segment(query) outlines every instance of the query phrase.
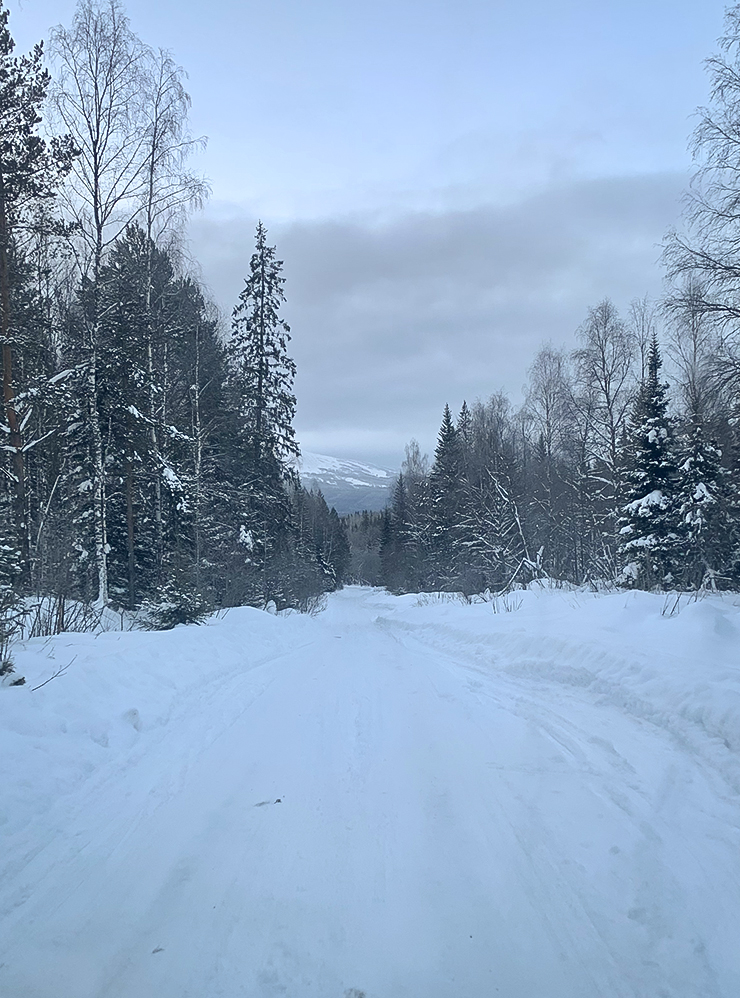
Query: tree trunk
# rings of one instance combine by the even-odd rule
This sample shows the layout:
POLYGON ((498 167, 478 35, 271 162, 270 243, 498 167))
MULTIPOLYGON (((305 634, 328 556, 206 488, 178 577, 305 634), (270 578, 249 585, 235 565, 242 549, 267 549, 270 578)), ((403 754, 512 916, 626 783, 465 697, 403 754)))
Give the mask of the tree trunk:
MULTIPOLYGON (((157 428, 157 408, 155 384, 154 343, 154 324, 152 312, 153 256, 151 208, 151 191, 150 194, 147 229, 146 288, 145 299, 147 330, 147 360, 149 420, 149 433, 154 465, 154 489, 155 553, 157 582, 161 582, 161 572, 163 557, 163 527, 161 479, 162 463, 157 428)), ((150 168, 150 186, 152 182, 153 164, 150 168)))
POLYGON ((134 494, 134 463, 132 459, 132 448, 129 440, 125 469, 127 525, 127 558, 128 568, 129 610, 134 611, 136 604, 135 567, 135 527, 133 498, 134 494))
POLYGON ((92 441, 94 534, 97 572, 98 572, 98 590, 97 603, 102 607, 108 604, 108 575, 107 566, 108 546, 107 541, 105 471, 104 450, 97 399, 97 352, 98 326, 97 321, 93 329, 93 342, 91 347, 87 378, 88 386, 88 408, 92 441))
POLYGON ((197 593, 201 594, 201 500, 202 454, 203 448, 200 403, 200 324, 198 323, 195 330, 195 366, 192 396, 193 415, 194 465, 194 482, 195 488, 194 507, 195 580, 197 593))
POLYGON ((11 342, 11 316, 9 258, 9 231, 6 207, 4 177, 0 169, 0 299, 3 377, 3 396, 9 433, 8 442, 12 457, 14 502, 13 506, 16 532, 21 560, 22 577, 25 583, 29 578, 29 544, 26 505, 25 469, 21 428, 15 406, 15 388, 13 378, 13 358, 11 342))

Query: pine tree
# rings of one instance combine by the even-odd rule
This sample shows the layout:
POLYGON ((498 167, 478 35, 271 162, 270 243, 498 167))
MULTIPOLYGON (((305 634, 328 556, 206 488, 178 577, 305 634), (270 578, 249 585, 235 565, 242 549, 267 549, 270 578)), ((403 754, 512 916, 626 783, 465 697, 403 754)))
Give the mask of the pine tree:
POLYGON ((623 582, 637 588, 671 587, 677 580, 679 549, 678 505, 676 495, 677 468, 674 450, 673 423, 668 414, 667 386, 659 378, 662 362, 657 340, 654 336, 649 353, 647 375, 639 390, 630 422, 627 450, 625 456, 624 493, 620 518, 618 522, 623 582))

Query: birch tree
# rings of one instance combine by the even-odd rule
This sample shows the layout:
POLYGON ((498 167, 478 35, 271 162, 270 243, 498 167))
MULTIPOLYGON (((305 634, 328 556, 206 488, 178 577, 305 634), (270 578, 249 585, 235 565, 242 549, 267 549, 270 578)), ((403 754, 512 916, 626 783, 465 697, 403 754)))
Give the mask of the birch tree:
POLYGON ((670 233, 665 242, 663 258, 674 285, 669 297, 670 305, 689 304, 706 318, 711 318, 722 335, 721 345, 725 380, 731 384, 736 398, 740 399, 740 30, 740 3, 726 9, 724 33, 719 40, 719 51, 706 61, 710 79, 709 101, 697 111, 698 123, 693 133, 691 146, 697 167, 685 199, 684 226, 670 233))
POLYGON ((91 493, 94 517, 94 541, 99 603, 108 601, 108 589, 105 457, 98 393, 101 323, 101 272, 107 251, 135 220, 144 227, 148 249, 145 282, 145 302, 147 337, 148 430, 157 468, 154 480, 158 559, 161 564, 163 542, 161 484, 161 437, 156 428, 164 425, 164 414, 155 389, 154 303, 152 299, 152 255, 155 240, 188 208, 198 204, 207 192, 206 184, 185 168, 186 157, 199 144, 189 136, 187 121, 189 99, 183 85, 183 73, 166 52, 156 54, 133 33, 119 0, 80 0, 71 29, 56 27, 51 41, 58 74, 52 97, 56 113, 80 151, 66 189, 66 208, 75 225, 77 262, 82 283, 87 289, 84 312, 86 360, 86 403, 91 456, 91 493))
POLYGON ((75 247, 81 279, 89 289, 84 312, 86 363, 85 402, 91 454, 91 490, 99 604, 108 603, 108 554, 104 444, 98 400, 98 377, 100 323, 100 276, 106 250, 138 215, 146 188, 145 170, 147 139, 141 96, 144 84, 147 50, 132 32, 118 0, 80 0, 71 29, 59 26, 52 32, 52 52, 58 73, 52 97, 58 119, 72 136, 79 153, 65 191, 65 204, 78 236, 75 247))
POLYGON ((145 300, 147 340, 148 408, 148 428, 155 469, 153 486, 155 495, 156 555, 160 572, 164 550, 162 495, 162 474, 166 467, 166 456, 161 452, 166 440, 164 400, 167 394, 167 338, 163 329, 157 327, 153 294, 153 257, 155 241, 173 233, 188 211, 201 206, 210 191, 205 180, 187 168, 188 156, 205 145, 205 139, 191 137, 188 127, 190 100, 183 83, 184 72, 164 49, 148 54, 145 75, 148 95, 145 110, 147 125, 146 137, 145 184, 142 199, 142 219, 147 239, 147 255, 145 300), (155 372, 157 344, 162 355, 159 373, 155 372), (157 392, 157 380, 162 390, 157 392))

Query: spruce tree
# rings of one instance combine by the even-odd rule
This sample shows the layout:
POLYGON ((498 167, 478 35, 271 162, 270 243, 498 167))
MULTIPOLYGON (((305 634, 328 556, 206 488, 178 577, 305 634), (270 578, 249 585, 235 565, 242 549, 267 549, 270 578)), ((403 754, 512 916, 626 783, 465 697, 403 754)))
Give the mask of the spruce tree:
POLYGON ((706 439, 705 428, 700 414, 696 412, 681 442, 677 487, 678 516, 681 535, 681 579, 684 586, 694 590, 705 584, 713 588, 727 585, 733 573, 732 555, 733 509, 730 476, 721 461, 721 452, 714 442, 706 439))
POLYGON ((254 539, 250 555, 251 576, 246 602, 290 602, 292 596, 284 589, 280 566, 291 565, 296 550, 289 487, 296 477, 290 460, 300 454, 292 425, 296 404, 293 388, 295 365, 287 350, 290 339, 289 327, 279 313, 285 300, 281 261, 277 260, 275 248, 267 245, 267 231, 260 221, 256 231, 256 245, 245 284, 233 313, 232 336, 228 347, 231 375, 232 400, 240 419, 239 459, 241 485, 237 499, 241 517, 240 532, 246 531, 254 539))
POLYGON ((624 491, 618 524, 622 579, 627 585, 646 589, 672 587, 677 580, 680 543, 676 489, 677 470, 673 429, 673 422, 668 414, 667 385, 660 381, 661 358, 657 340, 654 336, 649 353, 646 378, 640 387, 631 417, 624 463, 624 491))
POLYGON ((461 550, 459 532, 459 519, 464 491, 462 450, 448 404, 444 411, 428 485, 426 504, 431 552, 432 585, 442 588, 452 588, 457 582, 461 550))
POLYGON ((263 474, 278 471, 284 478, 288 458, 300 455, 292 423, 295 413, 296 401, 293 389, 295 366, 287 351, 290 335, 289 327, 279 314, 285 299, 283 290, 282 261, 277 260, 275 247, 268 247, 266 239, 267 231, 261 221, 257 225, 255 251, 251 259, 250 271, 233 313, 232 332, 229 352, 246 433, 249 437, 253 466, 263 474))
POLYGON ((386 587, 394 592, 404 592, 413 586, 413 546, 411 526, 411 513, 408 490, 402 472, 396 480, 389 509, 384 519, 380 553, 383 582, 386 587))
POLYGON ((179 381, 181 359, 178 341, 183 335, 179 303, 179 286, 169 254, 155 247, 144 231, 134 223, 115 244, 100 272, 101 288, 98 295, 101 313, 98 371, 99 412, 107 428, 105 453, 106 485, 110 492, 106 506, 106 533, 109 545, 109 582, 112 595, 120 600, 125 591, 130 609, 136 607, 139 597, 165 583, 165 527, 184 506, 183 458, 191 456, 183 433, 189 429, 189 412, 171 390, 170 380, 179 381))

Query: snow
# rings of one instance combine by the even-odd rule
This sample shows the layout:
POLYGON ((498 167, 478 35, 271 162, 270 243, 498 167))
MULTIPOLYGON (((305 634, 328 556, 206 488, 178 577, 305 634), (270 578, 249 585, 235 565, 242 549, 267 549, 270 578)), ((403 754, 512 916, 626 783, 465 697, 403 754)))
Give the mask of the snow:
POLYGON ((162 472, 162 477, 172 491, 182 491, 184 490, 182 482, 169 464, 162 458, 161 464, 162 472))
POLYGON ((343 479, 347 484, 361 487, 367 484, 365 481, 347 476, 343 479))
POLYGON ((714 501, 709 490, 704 482, 697 482, 693 495, 693 499, 698 502, 707 502, 714 501))
POLYGON ((364 510, 377 511, 384 508, 389 498, 390 489, 395 477, 391 472, 369 465, 304 451, 301 457, 295 464, 305 488, 321 490, 328 505, 335 507, 340 515, 364 510))
POLYGON ((654 444, 659 440, 666 440, 668 435, 665 427, 661 427, 657 428, 653 428, 648 432, 647 437, 649 443, 654 444))
POLYGON ((251 530, 248 530, 244 524, 240 525, 239 538, 239 543, 245 547, 250 551, 253 551, 255 547, 254 538, 251 530))
POLYGON ((740 598, 713 594, 697 602, 636 592, 601 595, 555 589, 525 591, 491 603, 467 604, 444 595, 393 597, 377 590, 351 588, 331 596, 327 610, 314 617, 236 609, 203 625, 161 633, 70 634, 28 641, 15 657, 27 686, 0 690, 2 794, 0 806, 0 994, 20 998, 264 998, 268 996, 402 998, 736 998, 740 991, 740 598), (32 693, 31 689, 69 662, 66 673, 32 693))
POLYGON ((48 385, 54 385, 63 380, 69 377, 74 373, 73 369, 65 369, 48 379, 48 385))
POLYGON ((665 508, 666 504, 666 497, 660 489, 652 491, 645 496, 629 503, 624 506, 624 510, 635 513, 637 511, 640 515, 647 516, 653 507, 661 508, 665 508))

